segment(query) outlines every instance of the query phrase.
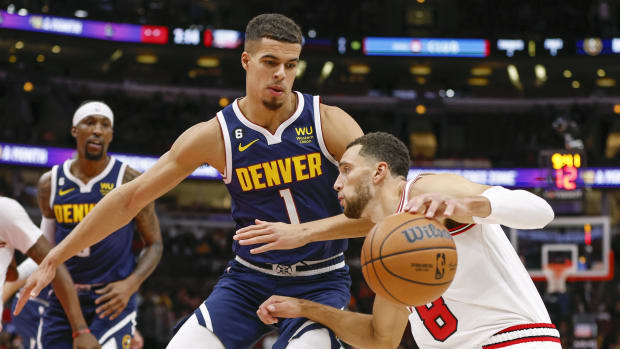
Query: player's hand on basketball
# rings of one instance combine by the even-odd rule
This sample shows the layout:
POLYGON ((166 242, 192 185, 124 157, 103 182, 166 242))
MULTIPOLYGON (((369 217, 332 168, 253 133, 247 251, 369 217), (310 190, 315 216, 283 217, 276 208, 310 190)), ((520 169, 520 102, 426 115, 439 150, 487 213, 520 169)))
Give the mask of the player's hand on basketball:
POLYGON ((278 318, 293 318, 302 317, 302 307, 304 300, 282 296, 272 296, 262 304, 257 311, 257 314, 264 324, 274 324, 278 322, 278 318))
POLYGON ((253 254, 257 254, 273 250, 285 250, 292 249, 303 246, 308 243, 305 231, 299 224, 290 224, 278 222, 267 222, 256 219, 255 224, 238 230, 233 239, 239 241, 239 245, 246 245, 265 244, 249 251, 253 254))
POLYGON ((73 341, 73 349, 100 349, 101 347, 98 341, 95 336, 90 333, 80 333, 73 341))
POLYGON ((15 308, 14 315, 19 315, 29 298, 38 296, 42 289, 52 282, 56 273, 56 268, 51 260, 50 254, 48 254, 41 262, 35 271, 27 279, 15 308))
POLYGON ((128 304, 130 298, 136 291, 135 284, 131 279, 127 278, 116 282, 112 282, 100 289, 95 290, 96 293, 101 295, 95 300, 95 304, 98 305, 96 312, 102 318, 109 316, 112 321, 119 316, 128 304))
POLYGON ((454 217, 464 217, 471 216, 471 214, 465 200, 451 196, 438 193, 431 193, 427 194, 418 195, 410 199, 403 209, 407 212, 422 214, 429 218, 454 217))

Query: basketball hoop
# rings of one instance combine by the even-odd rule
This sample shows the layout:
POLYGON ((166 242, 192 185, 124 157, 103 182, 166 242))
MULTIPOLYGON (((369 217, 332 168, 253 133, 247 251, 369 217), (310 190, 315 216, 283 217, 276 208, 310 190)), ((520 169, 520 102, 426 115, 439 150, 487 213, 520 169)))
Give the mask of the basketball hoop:
POLYGON ((546 278, 547 282, 547 293, 566 293, 566 280, 569 274, 573 272, 574 266, 570 260, 566 260, 562 263, 549 263, 543 266, 543 272, 546 278))

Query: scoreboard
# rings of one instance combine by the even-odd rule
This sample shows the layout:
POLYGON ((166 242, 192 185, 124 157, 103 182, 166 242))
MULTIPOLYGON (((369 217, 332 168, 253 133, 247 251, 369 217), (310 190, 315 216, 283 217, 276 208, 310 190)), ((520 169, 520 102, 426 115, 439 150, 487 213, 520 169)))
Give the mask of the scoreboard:
POLYGON ((585 153, 580 150, 542 150, 539 155, 539 162, 542 171, 546 174, 546 178, 549 189, 562 190, 573 190, 577 189, 577 182, 581 177, 582 172, 585 166, 585 153))

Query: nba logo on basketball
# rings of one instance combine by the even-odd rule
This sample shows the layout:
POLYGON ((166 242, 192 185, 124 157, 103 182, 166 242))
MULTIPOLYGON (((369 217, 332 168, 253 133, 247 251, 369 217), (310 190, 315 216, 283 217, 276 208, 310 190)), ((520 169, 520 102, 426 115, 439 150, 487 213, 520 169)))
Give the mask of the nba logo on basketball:
POLYGON ((435 279, 439 280, 443 278, 445 273, 445 269, 446 259, 445 253, 437 253, 436 258, 436 264, 435 279))

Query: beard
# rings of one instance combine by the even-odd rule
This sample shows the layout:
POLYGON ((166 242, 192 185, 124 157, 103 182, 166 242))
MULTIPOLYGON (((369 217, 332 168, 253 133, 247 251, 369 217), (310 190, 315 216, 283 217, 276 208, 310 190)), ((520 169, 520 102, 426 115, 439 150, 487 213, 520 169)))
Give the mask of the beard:
POLYGON ((368 183, 360 183, 355 187, 355 191, 357 194, 355 197, 345 198, 345 202, 344 215, 349 218, 356 219, 360 218, 363 212, 371 198, 370 189, 368 183))
POLYGON ((279 101, 274 98, 275 99, 267 100, 263 100, 262 102, 264 106, 268 109, 273 111, 277 110, 282 107, 284 103, 283 101, 279 101))
POLYGON ((96 153, 90 153, 86 148, 85 150, 85 159, 95 161, 103 159, 104 151, 103 148, 100 152, 96 153))

